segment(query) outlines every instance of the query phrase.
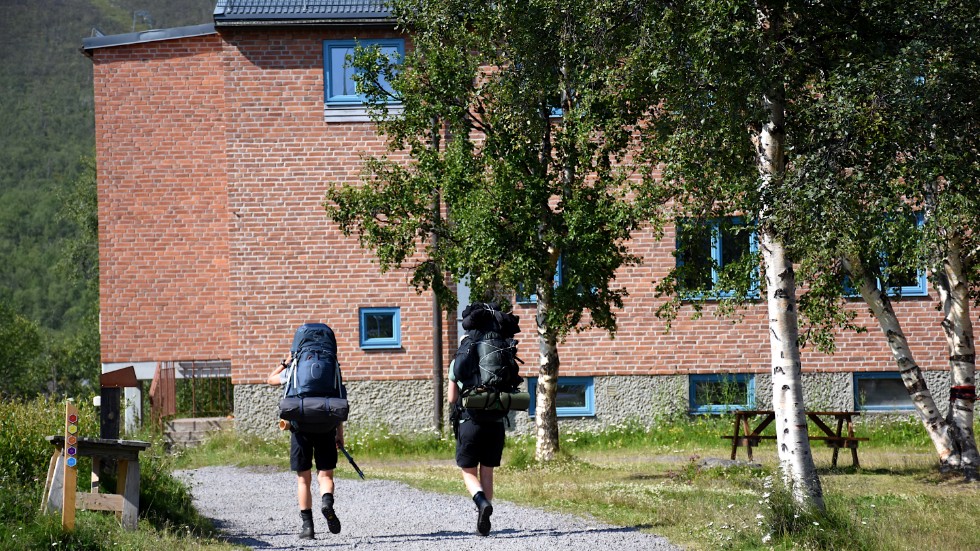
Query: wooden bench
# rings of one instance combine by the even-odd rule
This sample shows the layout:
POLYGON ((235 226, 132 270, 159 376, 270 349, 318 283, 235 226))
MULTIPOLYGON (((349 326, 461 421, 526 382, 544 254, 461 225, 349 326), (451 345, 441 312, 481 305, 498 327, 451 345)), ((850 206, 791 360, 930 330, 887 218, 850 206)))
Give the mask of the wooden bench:
MULTIPOLYGON (((853 466, 860 467, 857 451, 860 440, 867 442, 868 438, 854 436, 853 419, 861 412, 847 411, 807 411, 806 416, 821 432, 817 434, 809 434, 809 441, 824 441, 828 447, 833 448, 832 466, 836 468, 839 450, 843 448, 851 451, 853 466), (836 420, 836 429, 832 429, 828 422, 832 424, 836 420)), ((776 435, 761 434, 775 420, 775 412, 770 410, 735 411, 733 434, 721 436, 732 441, 731 459, 736 460, 738 447, 746 447, 749 461, 753 459, 752 448, 760 445, 762 440, 776 440, 776 435), (762 416, 761 421, 753 427, 751 423, 756 416, 762 416)))
POLYGON ((76 492, 74 475, 69 477, 64 475, 64 457, 65 439, 63 435, 45 437, 55 448, 50 460, 41 507, 41 511, 61 511, 69 527, 74 526, 75 509, 100 510, 114 512, 125 528, 132 530, 137 528, 140 482, 139 453, 150 447, 150 442, 85 438, 78 438, 74 446, 77 450, 77 457, 92 457, 91 492, 76 492), (99 473, 103 460, 115 460, 117 465, 117 492, 113 494, 99 493, 99 473))

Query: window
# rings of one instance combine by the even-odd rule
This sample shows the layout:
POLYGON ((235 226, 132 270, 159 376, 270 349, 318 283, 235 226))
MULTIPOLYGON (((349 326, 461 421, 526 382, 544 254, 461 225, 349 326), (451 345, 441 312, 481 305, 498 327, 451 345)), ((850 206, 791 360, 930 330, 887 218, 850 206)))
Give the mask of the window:
MULTIPOLYGON (((324 65, 325 103, 328 107, 361 106, 366 98, 357 92, 353 76, 357 71, 350 65, 356 45, 364 47, 377 45, 383 54, 393 59, 400 60, 404 55, 404 39, 387 39, 385 40, 330 40, 324 41, 324 65)), ((385 81, 385 88, 390 90, 385 81)))
POLYGON ((883 372, 865 373, 854 373, 855 404, 856 410, 874 411, 914 410, 914 406, 899 373, 895 372, 883 372))
MULTIPOLYGON (((720 274, 725 267, 743 259, 748 254, 754 253, 757 249, 755 233, 741 218, 733 217, 702 222, 677 221, 677 250, 676 254, 679 286, 682 291, 714 290, 718 286, 720 274)), ((718 292, 717 297, 733 296, 731 292, 718 292)))
MULTIPOLYGON (((583 417, 595 415, 594 387, 594 381, 592 377, 559 377, 556 398, 557 413, 558 417, 583 417)), ((528 378, 528 385, 531 401, 529 409, 529 416, 534 417, 535 410, 537 378, 528 378)))
MULTIPOLYGON (((537 303, 537 297, 536 293, 525 295, 525 286, 521 285, 517 290, 515 298, 515 303, 523 305, 532 305, 537 303)), ((562 281, 563 262, 561 257, 559 257, 554 278, 554 287, 557 287, 561 285, 562 281)))
MULTIPOLYGON (((923 297, 928 296, 928 283, 926 272, 912 269, 900 270, 890 270, 888 276, 892 284, 888 289, 888 296, 900 295, 904 297, 923 297)), ((849 277, 845 275, 843 280, 844 296, 852 298, 860 298, 861 294, 853 285, 849 277)), ((921 227, 925 221, 922 213, 915 213, 915 220, 916 226, 921 227)), ((880 255, 883 269, 888 270, 888 259, 885 253, 880 255)), ((882 281, 878 279, 877 288, 882 289, 882 281)))
MULTIPOLYGON (((889 289, 889 294, 894 295, 899 293, 903 296, 928 296, 928 284, 925 271, 909 270, 895 270, 890 272, 889 277, 891 285, 889 289)), ((924 224, 924 216, 920 211, 915 214, 915 224, 918 229, 924 224)), ((887 265, 887 258, 885 262, 887 265)))
POLYGON ((388 349, 401 347, 400 324, 400 308, 394 307, 387 308, 360 308, 360 348, 365 349, 388 349))
POLYGON ((734 410, 754 409, 755 403, 755 397, 754 376, 749 374, 706 374, 704 375, 690 375, 690 408, 692 413, 722 413, 734 410))

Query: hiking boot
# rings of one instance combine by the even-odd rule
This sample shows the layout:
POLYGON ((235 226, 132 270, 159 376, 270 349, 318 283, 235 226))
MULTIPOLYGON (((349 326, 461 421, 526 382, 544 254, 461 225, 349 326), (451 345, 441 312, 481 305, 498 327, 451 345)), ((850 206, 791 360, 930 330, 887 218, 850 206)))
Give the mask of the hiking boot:
POLYGON ((299 539, 309 540, 315 537, 312 513, 312 509, 310 509, 300 511, 302 522, 302 529, 299 535, 299 539))
POLYGON ((486 537, 489 533, 491 528, 490 516, 491 517, 493 510, 492 504, 490 502, 485 496, 484 492, 481 491, 476 493, 473 498, 478 510, 477 527, 477 532, 486 537))
POLYGON ((340 533, 341 529, 341 523, 334 511, 333 506, 333 494, 323 494, 322 501, 321 512, 327 521, 328 527, 331 533, 336 534, 340 533))

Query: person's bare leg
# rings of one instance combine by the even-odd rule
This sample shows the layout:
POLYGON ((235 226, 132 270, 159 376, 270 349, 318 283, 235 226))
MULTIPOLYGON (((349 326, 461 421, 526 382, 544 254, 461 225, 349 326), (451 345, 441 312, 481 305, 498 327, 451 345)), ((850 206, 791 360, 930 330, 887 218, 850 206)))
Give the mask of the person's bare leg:
POLYGON ((336 534, 341 531, 341 523, 334 510, 334 498, 333 494, 335 488, 333 475, 335 471, 331 470, 318 470, 317 477, 321 494, 321 512, 326 519, 331 533, 336 534))
POLYGON ((311 482, 311 470, 307 470, 305 471, 297 472, 297 497, 300 510, 312 509, 311 482))
POLYGON ((483 489, 478 472, 479 467, 474 467, 470 468, 461 468, 464 483, 471 496, 475 495, 478 492, 483 491, 483 489))
POLYGON ((490 467, 481 465, 479 469, 480 479, 480 484, 487 499, 492 501, 494 492, 494 467, 490 467))
POLYGON ((489 488, 490 495, 492 495, 493 476, 491 467, 461 468, 465 485, 472 496, 478 511, 477 530, 480 534, 485 536, 489 533, 491 526, 490 517, 493 511, 487 492, 484 488, 489 488))
POLYGON ((307 470, 305 471, 297 472, 297 498, 299 506, 302 523, 302 529, 299 535, 299 539, 313 539, 315 531, 312 518, 311 471, 307 470))

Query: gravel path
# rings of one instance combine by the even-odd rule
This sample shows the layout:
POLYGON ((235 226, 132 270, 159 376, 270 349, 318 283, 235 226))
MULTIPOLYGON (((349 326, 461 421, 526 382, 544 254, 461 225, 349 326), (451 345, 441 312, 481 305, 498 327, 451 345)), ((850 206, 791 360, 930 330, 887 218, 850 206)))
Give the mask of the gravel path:
MULTIPOLYGON (((190 485, 196 506, 202 515, 214 520, 215 525, 234 543, 265 550, 292 549, 339 549, 417 551, 434 549, 447 550, 598 550, 602 549, 671 551, 680 549, 662 537, 627 528, 605 525, 596 521, 514 505, 504 501, 495 501, 491 534, 487 538, 475 534, 476 510, 471 500, 463 495, 451 496, 417 490, 402 483, 382 480, 336 479, 336 509, 343 530, 338 535, 330 534, 315 499, 314 504, 315 541, 303 541, 296 537, 301 525, 296 505, 294 472, 228 467, 209 467, 177 472, 176 476, 190 485)), ((319 494, 314 481, 314 496, 319 494)))

